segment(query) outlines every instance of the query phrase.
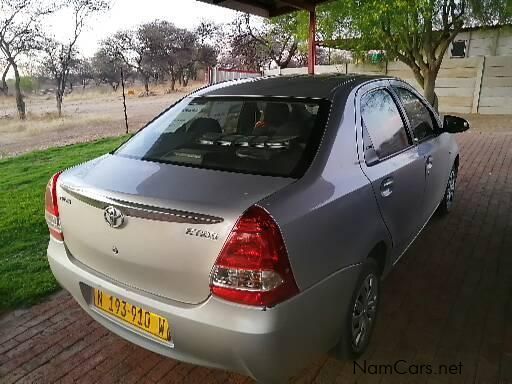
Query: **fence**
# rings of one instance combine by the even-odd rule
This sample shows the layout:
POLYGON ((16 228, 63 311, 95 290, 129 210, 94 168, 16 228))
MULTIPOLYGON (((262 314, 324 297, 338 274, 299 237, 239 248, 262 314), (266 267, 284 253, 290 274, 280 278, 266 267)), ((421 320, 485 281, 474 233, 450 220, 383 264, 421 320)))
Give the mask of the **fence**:
POLYGON ((481 88, 479 100, 479 107, 478 111, 481 113, 504 114, 512 114, 512 57, 502 56, 491 56, 485 58, 484 67, 481 83, 481 88))
MULTIPOLYGON (((439 108, 441 112, 496 114, 512 114, 512 56, 483 56, 461 59, 445 59, 439 72, 436 83, 436 92, 439 98, 439 108)), ((379 64, 350 64, 315 66, 315 72, 319 74, 326 73, 348 73, 381 74, 401 78, 420 90, 421 88, 414 78, 411 69, 401 62, 390 62, 379 64)), ((307 74, 307 68, 289 68, 264 71, 266 75, 307 74)))
POLYGON ((206 76, 207 76, 206 80, 208 84, 215 84, 223 81, 240 79, 247 78, 260 77, 263 73, 256 71, 251 71, 232 69, 228 69, 216 67, 209 67, 206 76))

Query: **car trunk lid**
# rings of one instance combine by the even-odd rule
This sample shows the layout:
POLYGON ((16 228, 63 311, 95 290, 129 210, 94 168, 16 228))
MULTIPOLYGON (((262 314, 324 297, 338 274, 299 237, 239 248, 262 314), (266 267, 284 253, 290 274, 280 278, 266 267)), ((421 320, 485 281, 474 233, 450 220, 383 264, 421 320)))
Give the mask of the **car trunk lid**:
POLYGON ((113 155, 108 155, 63 173, 58 184, 59 207, 65 244, 71 256, 79 262, 113 280, 143 291, 181 302, 195 304, 204 301, 209 295, 209 274, 226 239, 240 215, 249 207, 263 198, 291 183, 294 179, 243 174, 202 169, 137 160, 113 155))

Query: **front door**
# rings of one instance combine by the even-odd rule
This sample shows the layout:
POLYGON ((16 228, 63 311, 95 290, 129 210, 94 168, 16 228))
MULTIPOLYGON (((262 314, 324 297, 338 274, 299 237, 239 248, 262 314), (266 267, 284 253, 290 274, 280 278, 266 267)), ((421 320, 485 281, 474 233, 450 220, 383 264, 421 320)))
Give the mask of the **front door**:
POLYGON ((371 182, 382 216, 392 236, 394 249, 393 256, 398 257, 404 251, 422 227, 422 217, 425 183, 424 163, 406 128, 404 119, 389 90, 385 88, 379 88, 368 92, 361 97, 360 102, 361 122, 363 134, 363 150, 365 159, 361 164, 363 171, 371 182))
POLYGON ((443 197, 448 177, 448 172, 449 168, 446 164, 450 159, 447 135, 439 135, 438 122, 433 112, 428 108, 423 100, 411 90, 407 89, 402 86, 394 86, 393 88, 403 105, 409 122, 409 126, 417 146, 419 155, 424 159, 424 171, 426 183, 425 190, 425 200, 423 216, 425 222, 429 219, 436 209, 443 197))

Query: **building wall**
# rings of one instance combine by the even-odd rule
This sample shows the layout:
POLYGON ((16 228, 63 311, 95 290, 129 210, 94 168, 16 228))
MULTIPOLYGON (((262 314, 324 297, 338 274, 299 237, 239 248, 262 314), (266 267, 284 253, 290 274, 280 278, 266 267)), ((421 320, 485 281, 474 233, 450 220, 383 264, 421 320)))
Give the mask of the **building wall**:
MULTIPOLYGON (((458 34, 454 41, 462 40, 466 40, 466 57, 493 56, 512 56, 512 26, 504 26, 499 28, 479 29, 469 31, 465 31, 458 34)), ((451 58, 451 45, 445 54, 445 58, 451 58)))
MULTIPOLYGON (((466 58, 444 59, 436 81, 436 93, 439 99, 439 108, 441 112, 495 114, 512 114, 512 55, 510 56, 482 56, 466 58)), ((379 74, 391 76, 403 79, 421 91, 421 87, 416 81, 410 68, 399 61, 379 64, 351 64, 316 66, 314 71, 318 74, 327 73, 348 73, 379 74)), ((265 71, 265 75, 307 74, 307 68, 290 68, 281 70, 277 69, 265 71)))
POLYGON ((492 57, 486 57, 485 60, 478 108, 478 112, 484 114, 512 114, 512 56, 496 56, 492 57))

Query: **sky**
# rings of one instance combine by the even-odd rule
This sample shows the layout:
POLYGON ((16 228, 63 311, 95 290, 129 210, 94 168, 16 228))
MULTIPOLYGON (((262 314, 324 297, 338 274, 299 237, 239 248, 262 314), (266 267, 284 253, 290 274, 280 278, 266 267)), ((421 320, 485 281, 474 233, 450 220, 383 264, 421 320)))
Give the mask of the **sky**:
MULTIPOLYGON (((79 39, 79 49, 83 56, 89 57, 93 55, 98 47, 100 40, 120 30, 130 28, 146 22, 161 19, 169 21, 179 27, 191 29, 198 25, 201 20, 211 20, 217 23, 230 22, 236 15, 235 11, 193 0, 113 0, 110 10, 104 14, 92 16, 88 21, 85 29, 79 39)), ((47 17, 44 23, 48 32, 54 34, 57 39, 65 41, 72 30, 71 20, 65 13, 69 11, 61 11, 57 13, 47 17)))

